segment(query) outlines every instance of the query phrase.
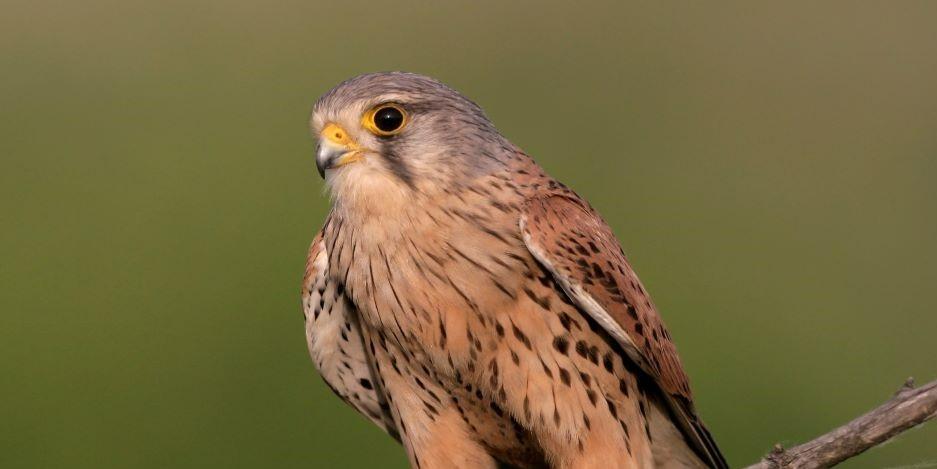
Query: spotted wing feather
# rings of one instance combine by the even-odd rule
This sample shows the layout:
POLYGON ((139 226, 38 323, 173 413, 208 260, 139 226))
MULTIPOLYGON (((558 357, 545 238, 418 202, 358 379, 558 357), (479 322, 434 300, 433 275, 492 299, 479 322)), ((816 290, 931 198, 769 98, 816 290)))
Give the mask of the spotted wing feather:
POLYGON ((302 291, 302 302, 305 319, 307 344, 313 361, 321 376, 334 393, 393 437, 399 440, 399 435, 390 414, 386 399, 375 378, 373 368, 363 343, 357 312, 345 295, 342 287, 328 275, 328 255, 321 233, 314 239, 309 251, 302 291))
POLYGON ((647 293, 628 262, 617 240, 607 225, 595 211, 573 193, 563 191, 538 195, 529 199, 520 221, 520 226, 525 243, 535 258, 549 270, 568 296, 610 334, 620 344, 625 355, 656 383, 673 416, 674 423, 681 429, 691 446, 711 468, 727 468, 725 460, 696 413, 688 381, 671 338, 647 293))

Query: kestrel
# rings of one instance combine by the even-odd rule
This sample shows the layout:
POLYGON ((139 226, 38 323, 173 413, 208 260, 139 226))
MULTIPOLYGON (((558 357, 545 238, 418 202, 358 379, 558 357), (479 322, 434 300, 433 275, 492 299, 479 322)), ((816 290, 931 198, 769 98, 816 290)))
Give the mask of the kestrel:
POLYGON ((303 290, 307 341, 315 366, 336 394, 404 445, 413 468, 572 468, 727 467, 726 462, 695 411, 691 390, 671 337, 607 224, 581 197, 546 174, 540 166, 498 132, 477 104, 436 80, 415 74, 396 72, 361 75, 341 83, 316 101, 310 122, 318 141, 316 163, 331 196, 332 209, 309 251, 303 290))

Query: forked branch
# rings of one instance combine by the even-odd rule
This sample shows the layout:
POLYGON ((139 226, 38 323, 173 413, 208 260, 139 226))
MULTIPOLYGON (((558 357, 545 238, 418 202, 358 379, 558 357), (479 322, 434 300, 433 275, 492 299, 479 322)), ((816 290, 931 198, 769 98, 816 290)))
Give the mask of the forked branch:
POLYGON ((914 387, 913 379, 909 379, 888 402, 836 429, 809 442, 787 449, 777 445, 774 450, 760 461, 745 469, 794 469, 827 468, 859 454, 892 438, 900 433, 923 423, 937 416, 937 380, 919 387, 914 387))

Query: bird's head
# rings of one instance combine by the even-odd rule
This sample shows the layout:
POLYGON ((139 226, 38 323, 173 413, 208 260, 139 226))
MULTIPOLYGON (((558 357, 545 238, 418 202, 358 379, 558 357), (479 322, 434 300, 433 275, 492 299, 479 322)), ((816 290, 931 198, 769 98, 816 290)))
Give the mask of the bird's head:
POLYGON ((312 130, 318 141, 316 162, 319 172, 326 180, 334 199, 353 198, 377 199, 396 195, 411 196, 413 191, 424 193, 464 183, 480 175, 503 168, 507 155, 513 147, 498 133, 479 106, 452 89, 429 77, 403 72, 388 72, 362 75, 343 82, 322 96, 315 104, 311 119, 312 130))

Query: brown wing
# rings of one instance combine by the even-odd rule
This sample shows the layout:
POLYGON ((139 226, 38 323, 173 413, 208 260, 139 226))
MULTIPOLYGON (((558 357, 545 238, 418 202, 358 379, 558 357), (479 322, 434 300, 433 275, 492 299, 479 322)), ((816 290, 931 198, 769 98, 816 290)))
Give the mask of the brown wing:
POLYGON ((309 250, 302 290, 302 302, 306 328, 307 343, 311 357, 322 378, 334 393, 393 437, 399 440, 399 434, 391 417, 385 396, 376 379, 360 330, 357 311, 344 294, 344 289, 328 275, 328 256, 321 233, 314 240, 309 250))
POLYGON ((670 336, 647 293, 628 262, 617 240, 605 222, 595 211, 573 193, 557 191, 530 198, 519 223, 525 243, 535 258, 551 272, 570 298, 618 341, 627 357, 655 381, 673 414, 675 422, 692 446, 711 467, 721 468, 727 467, 725 460, 695 412, 688 380, 670 336))

